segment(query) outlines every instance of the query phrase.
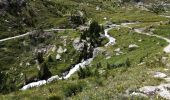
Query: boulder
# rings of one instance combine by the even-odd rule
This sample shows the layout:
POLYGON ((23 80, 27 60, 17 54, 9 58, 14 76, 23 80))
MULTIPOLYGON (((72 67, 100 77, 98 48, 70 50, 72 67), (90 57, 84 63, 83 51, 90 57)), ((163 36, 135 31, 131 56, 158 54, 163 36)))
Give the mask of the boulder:
POLYGON ((130 44, 129 46, 130 50, 132 48, 138 48, 139 46, 135 44, 130 44))
POLYGON ((157 86, 145 86, 141 88, 138 90, 142 93, 149 95, 154 95, 159 89, 158 90, 157 86))
POLYGON ((104 48, 98 47, 94 49, 93 53, 93 57, 95 57, 100 53, 102 53, 106 51, 104 48))
POLYGON ((120 48, 118 48, 113 51, 117 52, 120 52, 120 48))
POLYGON ((146 94, 135 92, 131 93, 130 96, 132 96, 143 97, 147 98, 148 96, 146 94))
POLYGON ((57 51, 57 53, 61 54, 65 52, 64 51, 62 47, 60 45, 57 51))
POLYGON ((58 53, 56 56, 56 60, 60 60, 61 58, 61 57, 58 53))
POLYGON ((76 38, 73 42, 73 46, 75 50, 76 49, 78 51, 82 51, 84 47, 85 43, 82 41, 80 41, 80 38, 76 38))
POLYGON ((163 78, 167 77, 167 75, 161 72, 155 72, 154 75, 155 78, 163 78))

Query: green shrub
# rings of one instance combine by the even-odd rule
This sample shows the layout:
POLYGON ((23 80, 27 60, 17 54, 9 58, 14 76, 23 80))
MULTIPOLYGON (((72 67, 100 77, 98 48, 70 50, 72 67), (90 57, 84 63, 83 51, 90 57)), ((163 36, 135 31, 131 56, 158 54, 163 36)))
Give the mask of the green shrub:
POLYGON ((50 72, 46 63, 44 61, 44 63, 40 65, 40 70, 38 74, 40 80, 41 79, 49 79, 47 78, 51 77, 52 73, 50 72))
POLYGON ((84 69, 80 67, 80 70, 76 73, 78 73, 79 79, 83 79, 89 77, 89 76, 93 76, 93 72, 91 71, 89 67, 84 68, 84 69))
POLYGON ((158 14, 165 11, 165 9, 163 5, 160 3, 158 2, 153 4, 149 7, 148 8, 149 10, 157 14, 158 14))
POLYGON ((54 96, 50 96, 47 100, 62 100, 62 97, 57 95, 52 95, 54 96))
POLYGON ((76 83, 72 84, 74 83, 67 85, 64 89, 64 93, 66 97, 70 97, 75 95, 79 93, 80 92, 82 92, 83 88, 83 84, 79 83, 75 84, 76 83))
POLYGON ((130 67, 131 65, 131 63, 128 57, 124 62, 117 63, 109 64, 107 61, 107 69, 109 69, 109 70, 113 68, 126 67, 130 67))

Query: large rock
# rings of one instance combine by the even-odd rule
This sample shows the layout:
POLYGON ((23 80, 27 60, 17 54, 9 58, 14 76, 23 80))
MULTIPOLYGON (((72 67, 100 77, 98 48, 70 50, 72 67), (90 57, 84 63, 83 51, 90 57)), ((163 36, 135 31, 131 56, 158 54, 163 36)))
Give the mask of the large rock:
POLYGON ((157 86, 146 86, 139 89, 139 91, 143 93, 148 95, 152 95, 156 94, 156 93, 159 89, 158 90, 157 86))
POLYGON ((56 60, 60 60, 61 58, 61 57, 58 53, 56 56, 56 60))
POLYGON ((64 50, 60 45, 57 51, 57 53, 61 54, 64 53, 64 50))
POLYGON ((129 48, 138 48, 139 46, 135 44, 131 44, 130 43, 129 48))
POLYGON ((148 96, 146 94, 135 92, 134 92, 130 94, 130 96, 134 96, 147 98, 148 96))
POLYGON ((82 41, 80 41, 80 38, 76 38, 73 42, 73 47, 78 51, 82 51, 84 47, 85 43, 82 41))
POLYGON ((93 53, 93 57, 95 57, 100 53, 102 53, 106 51, 104 48, 98 47, 94 49, 93 53))
POLYGON ((155 72, 154 75, 155 78, 163 78, 167 77, 167 75, 161 72, 155 72))

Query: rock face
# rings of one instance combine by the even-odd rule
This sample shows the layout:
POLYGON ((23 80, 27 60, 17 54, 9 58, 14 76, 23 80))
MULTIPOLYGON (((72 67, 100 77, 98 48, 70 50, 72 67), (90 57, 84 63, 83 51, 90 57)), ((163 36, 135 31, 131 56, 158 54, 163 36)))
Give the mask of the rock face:
POLYGON ((150 95, 154 95, 155 94, 157 90, 160 90, 155 86, 147 86, 140 88, 139 91, 145 94, 150 95))
POLYGON ((82 51, 84 47, 85 43, 84 45, 84 42, 82 42, 81 43, 80 38, 76 38, 73 42, 73 47, 78 51, 82 51))
POLYGON ((98 47, 94 49, 93 53, 93 57, 95 57, 100 53, 102 53, 106 51, 104 48, 98 47))
POLYGON ((60 46, 57 51, 57 53, 61 54, 65 52, 64 51, 62 47, 60 46))

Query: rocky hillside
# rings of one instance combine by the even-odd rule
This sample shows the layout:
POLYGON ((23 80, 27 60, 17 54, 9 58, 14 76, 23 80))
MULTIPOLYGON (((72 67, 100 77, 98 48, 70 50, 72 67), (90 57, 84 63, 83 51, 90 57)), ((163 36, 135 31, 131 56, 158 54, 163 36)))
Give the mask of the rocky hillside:
POLYGON ((0 73, 0 99, 4 100, 23 99, 35 99, 42 100, 46 99, 53 100, 73 99, 77 100, 81 99, 96 100, 106 100, 147 99, 161 100, 162 99, 170 99, 169 82, 169 70, 170 37, 169 33, 170 31, 170 8, 168 0, 84 0, 0 0, 0 73))

